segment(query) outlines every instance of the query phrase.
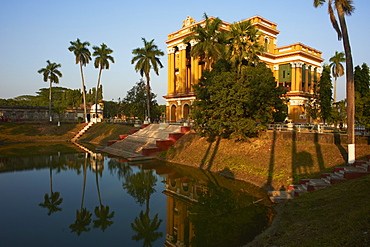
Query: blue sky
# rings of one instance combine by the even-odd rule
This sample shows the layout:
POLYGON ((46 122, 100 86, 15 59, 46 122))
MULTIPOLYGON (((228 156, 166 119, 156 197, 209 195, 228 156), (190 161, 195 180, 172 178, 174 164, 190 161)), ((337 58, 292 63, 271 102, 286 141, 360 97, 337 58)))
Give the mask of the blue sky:
MULTIPOLYGON (((49 87, 37 70, 46 66, 46 59, 60 64, 63 76, 60 80, 60 86, 77 89, 81 87, 81 79, 78 65, 76 65, 74 55, 67 50, 71 42, 78 38, 97 46, 104 43, 114 50, 115 63, 111 65, 110 70, 103 70, 102 81, 105 100, 124 98, 126 94, 140 79, 140 75, 136 73, 131 62, 133 49, 142 46, 142 36, 148 40, 155 39, 155 42, 166 55, 161 59, 164 65, 160 72, 160 76, 151 75, 152 91, 158 95, 157 100, 161 105, 165 102, 162 96, 166 95, 167 83, 167 55, 165 42, 167 35, 181 28, 182 22, 189 15, 199 22, 205 13, 231 23, 258 15, 278 24, 277 28, 280 32, 277 45, 282 46, 300 42, 323 52, 325 63, 337 51, 343 51, 342 42, 338 41, 329 19, 326 5, 317 9, 313 7, 313 0, 259 0, 197 1, 193 0, 181 1, 145 0, 137 1, 119 0, 91 1, 83 0, 75 1, 65 0, 61 1, 27 0, 0 0, 0 98, 11 98, 21 95, 34 95, 41 87, 49 87)), ((370 27, 370 1, 358 1, 354 1, 356 10, 352 16, 347 17, 347 23, 350 35, 354 65, 360 65, 364 62, 370 65, 370 27)), ((91 62, 84 68, 86 88, 96 87, 98 71, 91 62)), ((345 80, 343 76, 338 82, 338 99, 345 99, 345 80)))

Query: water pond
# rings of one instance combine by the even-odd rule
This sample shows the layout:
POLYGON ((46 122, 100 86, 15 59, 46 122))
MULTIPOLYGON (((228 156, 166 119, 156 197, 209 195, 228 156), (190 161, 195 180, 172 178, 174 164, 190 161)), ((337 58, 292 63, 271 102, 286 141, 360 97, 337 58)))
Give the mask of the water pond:
POLYGON ((124 159, 97 153, 88 153, 82 152, 72 145, 61 144, 0 146, 0 218, 1 246, 163 246, 240 246, 250 241, 268 225, 272 217, 271 205, 265 192, 248 183, 226 178, 216 174, 194 168, 159 162, 129 163, 124 159))

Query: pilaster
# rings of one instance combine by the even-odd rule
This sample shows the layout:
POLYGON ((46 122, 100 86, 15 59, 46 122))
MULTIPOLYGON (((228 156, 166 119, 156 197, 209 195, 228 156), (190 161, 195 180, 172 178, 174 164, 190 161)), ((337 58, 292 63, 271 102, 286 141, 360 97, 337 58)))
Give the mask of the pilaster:
POLYGON ((178 46, 180 54, 179 59, 179 81, 178 86, 179 84, 179 92, 181 93, 185 93, 186 91, 186 46, 188 45, 184 44, 177 45, 178 46))
MULTIPOLYGON (((195 57, 191 56, 191 68, 190 77, 189 88, 189 92, 193 92, 193 86, 198 83, 199 77, 199 70, 198 66, 199 66, 197 61, 199 60, 195 57)), ((197 45, 197 42, 193 40, 189 42, 192 48, 193 48, 196 43, 197 45)))
POLYGON ((305 71, 302 73, 305 73, 305 81, 304 88, 304 92, 309 92, 308 89, 308 81, 309 77, 308 79, 309 68, 307 64, 305 67, 305 71))
POLYGON ((276 81, 277 85, 276 85, 278 88, 279 84, 279 65, 274 65, 273 68, 273 74, 276 79, 276 81))
POLYGON ((303 63, 301 62, 297 62, 295 63, 296 69, 296 77, 297 91, 303 91, 304 89, 302 87, 302 69, 303 63))
POLYGON ((297 63, 293 62, 289 64, 291 64, 291 90, 294 91, 299 91, 299 87, 296 82, 296 64, 297 63))
POLYGON ((168 58, 168 63, 169 61, 168 68, 168 95, 173 95, 175 91, 175 69, 174 71, 175 65, 175 49, 173 48, 167 48, 168 58))
POLYGON ((314 75, 315 67, 313 66, 311 66, 311 69, 309 73, 311 73, 311 78, 309 91, 312 95, 314 92, 314 82, 315 84, 314 79, 315 78, 314 75))

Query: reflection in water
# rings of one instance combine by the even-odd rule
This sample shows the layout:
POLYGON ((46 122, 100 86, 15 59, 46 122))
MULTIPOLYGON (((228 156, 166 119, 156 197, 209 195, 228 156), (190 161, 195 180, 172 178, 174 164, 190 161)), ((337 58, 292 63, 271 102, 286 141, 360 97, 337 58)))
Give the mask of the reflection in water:
POLYGON ((39 204, 39 206, 46 208, 50 211, 48 213, 49 217, 52 213, 54 213, 58 211, 62 211, 62 209, 60 206, 63 201, 63 198, 60 198, 60 192, 53 192, 53 188, 52 183, 53 185, 52 176, 52 167, 50 167, 50 197, 48 193, 44 195, 44 202, 39 204))
POLYGON ((81 235, 82 232, 86 232, 90 231, 91 228, 89 226, 92 220, 91 219, 92 214, 85 208, 83 207, 84 203, 86 183, 86 173, 87 169, 88 153, 86 153, 85 156, 83 167, 83 181, 82 196, 80 210, 76 209, 76 218, 74 223, 69 226, 71 230, 71 232, 76 232, 77 235, 81 235))
POLYGON ((142 211, 140 211, 140 216, 135 218, 134 223, 131 223, 131 227, 137 234, 132 236, 132 240, 138 241, 143 240, 143 246, 146 247, 152 246, 152 243, 164 235, 162 232, 157 232, 162 220, 158 220, 158 214, 156 214, 152 220, 149 216, 150 206, 150 196, 156 192, 154 186, 156 185, 157 179, 151 171, 147 170, 142 170, 140 172, 126 176, 126 182, 123 183, 123 187, 135 200, 140 206, 145 202, 146 204, 146 208, 145 213, 142 211))
MULTIPOLYGON (((264 229, 270 222, 272 214, 269 204, 266 197, 260 197, 260 191, 250 185, 248 189, 252 194, 247 194, 241 191, 220 186, 221 183, 226 185, 229 180, 214 174, 197 170, 197 172, 204 175, 202 180, 196 180, 174 173, 166 180, 166 189, 164 192, 167 196, 167 227, 166 242, 165 246, 228 246, 240 246, 249 242, 264 229)), ((234 187, 234 180, 228 184, 234 187)), ((246 183, 238 182, 241 185, 246 183)))
POLYGON ((4 235, 1 242, 8 246, 27 246, 27 238, 38 239, 34 244, 38 246, 50 246, 57 242, 62 246, 101 246, 106 245, 149 246, 239 246, 248 242, 269 224, 271 215, 270 205, 265 193, 255 186, 190 167, 167 165, 157 162, 143 163, 133 165, 122 159, 108 157, 94 153, 84 153, 60 154, 34 156, 3 159, 0 168, 0 195, 5 203, 0 213, 1 222, 0 230, 4 235), (48 168, 49 183, 44 179, 37 179, 38 174, 45 174, 45 168, 48 168), (13 188, 18 196, 16 201, 4 188, 13 188), (24 179, 14 178, 18 174, 24 174, 24 179), (44 201, 40 204, 40 194, 44 194, 44 201), (27 223, 31 221, 33 232, 27 223), (43 185, 38 190, 37 182, 43 185), (18 212, 18 205, 24 205, 18 212), (16 238, 20 234, 25 238, 16 238), (59 192, 53 191, 55 186, 59 192), (45 187, 49 192, 45 195, 45 187))
POLYGON ((94 169, 96 181, 96 186, 98 194, 99 206, 96 206, 94 211, 96 218, 98 219, 93 221, 94 223, 94 228, 100 228, 103 232, 110 226, 114 223, 114 222, 110 219, 114 217, 115 212, 110 212, 110 210, 109 206, 104 206, 102 202, 101 194, 100 193, 99 180, 99 176, 101 177, 104 166, 102 160, 103 162, 103 158, 100 154, 99 156, 97 153, 95 157, 99 157, 99 159, 93 159, 95 160, 95 164, 94 169))

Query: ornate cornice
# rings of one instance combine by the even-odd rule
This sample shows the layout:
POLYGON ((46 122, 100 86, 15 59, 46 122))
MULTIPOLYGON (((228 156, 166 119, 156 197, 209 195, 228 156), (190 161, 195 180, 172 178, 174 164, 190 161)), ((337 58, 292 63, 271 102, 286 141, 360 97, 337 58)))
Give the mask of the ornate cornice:
POLYGON ((175 48, 167 48, 167 52, 168 54, 172 54, 175 53, 175 48))
POLYGON ((187 44, 179 44, 178 46, 179 50, 185 50, 187 46, 187 44))

